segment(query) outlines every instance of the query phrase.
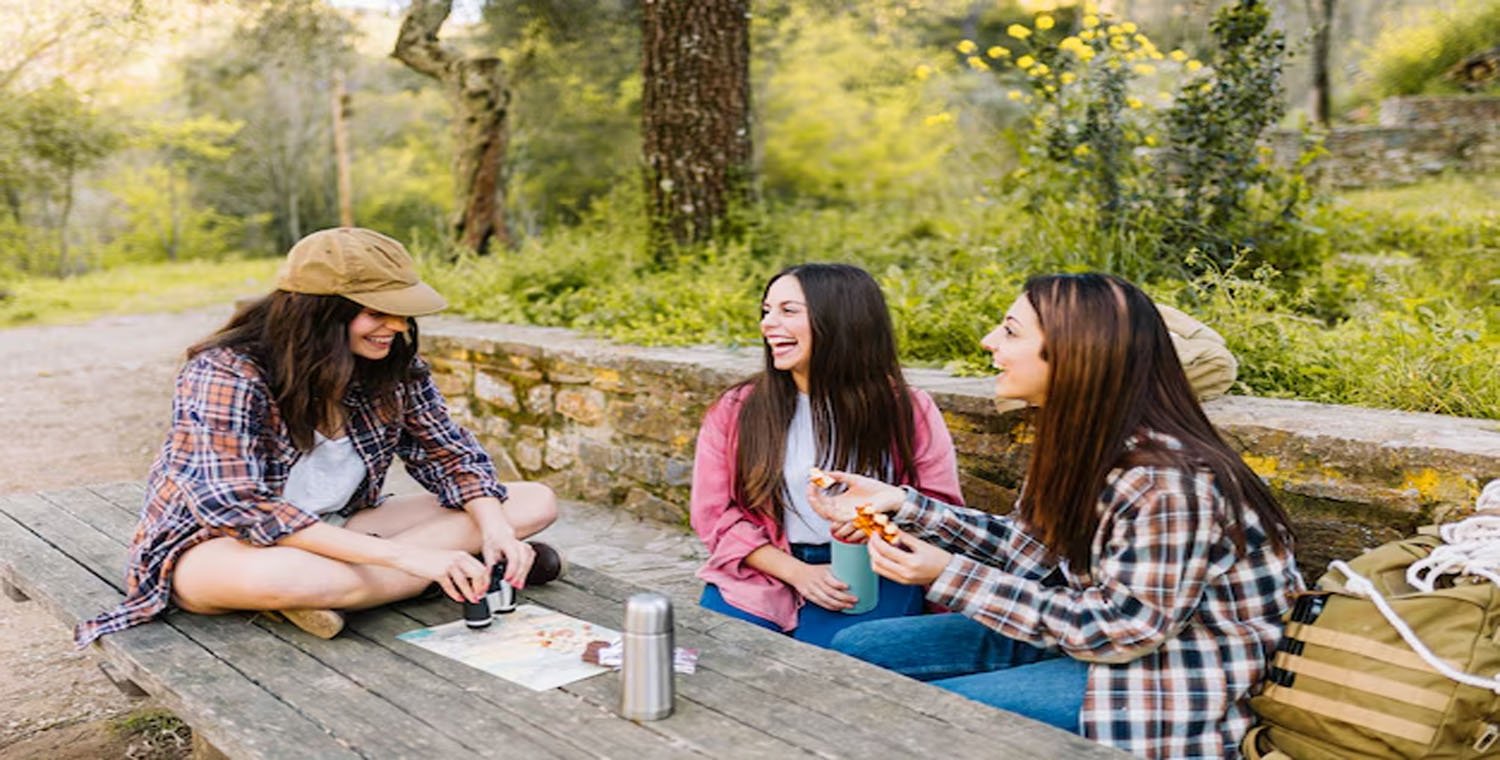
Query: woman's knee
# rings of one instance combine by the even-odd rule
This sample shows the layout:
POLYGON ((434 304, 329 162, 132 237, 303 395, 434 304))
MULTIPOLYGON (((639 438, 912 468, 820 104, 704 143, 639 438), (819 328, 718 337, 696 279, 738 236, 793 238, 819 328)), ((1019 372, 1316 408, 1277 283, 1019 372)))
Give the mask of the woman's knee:
POLYGON ((548 485, 535 482, 515 482, 505 484, 508 494, 505 504, 505 515, 521 538, 537 533, 557 520, 559 512, 556 494, 548 485))

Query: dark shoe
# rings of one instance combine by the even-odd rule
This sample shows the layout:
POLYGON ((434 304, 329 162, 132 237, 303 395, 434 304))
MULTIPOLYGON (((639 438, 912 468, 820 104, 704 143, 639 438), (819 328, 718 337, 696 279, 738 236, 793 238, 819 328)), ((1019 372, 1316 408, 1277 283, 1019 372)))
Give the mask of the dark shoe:
POLYGON ((287 621, 306 632, 321 639, 331 639, 341 632, 345 624, 345 619, 342 613, 335 610, 325 609, 305 609, 303 610, 282 610, 277 613, 287 621))
POLYGON ((525 585, 529 587, 546 584, 563 576, 566 571, 566 562, 562 555, 553 547, 545 542, 528 542, 535 551, 534 561, 525 580, 525 585))

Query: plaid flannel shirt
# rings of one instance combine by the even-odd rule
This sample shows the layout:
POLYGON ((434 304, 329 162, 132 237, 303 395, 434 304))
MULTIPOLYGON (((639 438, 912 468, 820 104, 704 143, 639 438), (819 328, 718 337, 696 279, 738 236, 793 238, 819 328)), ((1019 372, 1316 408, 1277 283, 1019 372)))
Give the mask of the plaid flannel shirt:
MULTIPOLYGON (((126 577, 128 594, 118 607, 76 626, 73 637, 80 648, 101 636, 152 620, 169 606, 171 578, 177 559, 190 547, 214 537, 230 536, 255 546, 270 546, 292 533, 319 521, 281 498, 288 473, 301 454, 294 446, 260 369, 246 354, 220 347, 192 356, 177 376, 170 433, 149 473, 143 510, 131 544, 126 577)), ((401 418, 383 422, 372 401, 356 385, 345 396, 345 431, 366 468, 367 476, 341 514, 378 504, 384 478, 395 456, 400 455, 413 478, 448 508, 461 508, 467 501, 484 496, 507 498, 490 459, 473 436, 450 419, 445 402, 419 358, 416 376, 397 387, 401 418)))
MULTIPOLYGON (((1169 467, 1139 466, 1110 472, 1099 500, 1100 524, 1092 545, 1092 573, 1082 574, 1049 559, 1044 546, 1015 519, 946 505, 911 491, 895 518, 919 536, 956 553, 929 589, 926 598, 963 614, 1013 639, 1059 652, 1091 665, 1080 720, 1084 736, 1148 758, 1233 758, 1253 719, 1247 699, 1264 674, 1283 630, 1281 616, 1303 583, 1290 552, 1274 551, 1255 513, 1245 510, 1246 550, 1239 552, 1226 532, 1226 505, 1209 472, 1169 467), (1064 583, 1042 580, 1059 570, 1064 583)), ((1164 446, 1181 448, 1176 440, 1152 434, 1164 446)))

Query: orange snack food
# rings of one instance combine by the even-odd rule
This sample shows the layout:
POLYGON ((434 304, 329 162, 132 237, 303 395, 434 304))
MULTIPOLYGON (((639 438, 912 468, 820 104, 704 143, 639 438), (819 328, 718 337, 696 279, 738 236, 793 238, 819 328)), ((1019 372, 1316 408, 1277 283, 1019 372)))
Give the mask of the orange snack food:
POLYGON ((852 522, 855 527, 863 531, 871 538, 883 538, 887 543, 896 544, 898 530, 886 514, 874 511, 869 503, 856 507, 856 515, 852 522))
POLYGON ((813 485, 821 489, 827 489, 835 485, 837 481, 830 477, 820 469, 816 467, 809 468, 809 479, 813 485))

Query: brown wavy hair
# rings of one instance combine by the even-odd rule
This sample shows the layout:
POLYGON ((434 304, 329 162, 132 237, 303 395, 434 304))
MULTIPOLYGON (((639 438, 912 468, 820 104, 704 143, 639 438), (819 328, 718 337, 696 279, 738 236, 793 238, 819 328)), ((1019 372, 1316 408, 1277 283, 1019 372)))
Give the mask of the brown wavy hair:
POLYGON ((388 420, 400 415, 398 384, 421 373, 414 361, 419 346, 416 320, 408 318, 408 331, 393 341, 390 354, 376 362, 353 354, 348 338, 348 325, 365 307, 339 295, 313 295, 277 290, 239 310, 221 329, 187 350, 189 358, 211 348, 230 348, 246 354, 259 366, 295 446, 302 451, 312 450, 315 440, 314 432, 322 423, 340 419, 339 406, 350 389, 355 385, 373 401, 378 412, 388 420))
MULTIPOLYGON (((917 479, 913 448, 914 426, 912 400, 897 357, 896 343, 886 303, 878 285, 868 272, 853 266, 838 264, 804 264, 782 270, 766 282, 762 303, 772 284, 782 277, 796 277, 803 291, 811 327, 813 348, 809 370, 809 395, 818 466, 890 479, 917 479)), ((787 432, 795 412, 798 392, 790 372, 775 368, 769 343, 764 344, 764 370, 736 388, 750 388, 739 414, 736 491, 741 503, 750 509, 766 512, 780 520, 789 501, 784 471, 787 432)))
POLYGON ((1036 435, 1019 506, 1019 517, 1034 529, 1054 556, 1065 557, 1079 572, 1089 569, 1091 545, 1100 522, 1098 500, 1111 469, 1140 465, 1175 466, 1190 472, 1207 469, 1228 506, 1226 532, 1242 552, 1247 544, 1242 510, 1254 510, 1273 548, 1290 550, 1293 538, 1289 520, 1264 483, 1218 435, 1193 394, 1159 311, 1141 290, 1121 278, 1100 274, 1034 276, 1025 285, 1025 295, 1036 312, 1043 338, 1042 358, 1049 363, 1046 403, 1033 414, 1036 435), (1180 440, 1182 450, 1170 449, 1144 437, 1133 451, 1126 450, 1127 438, 1150 431, 1180 440))

